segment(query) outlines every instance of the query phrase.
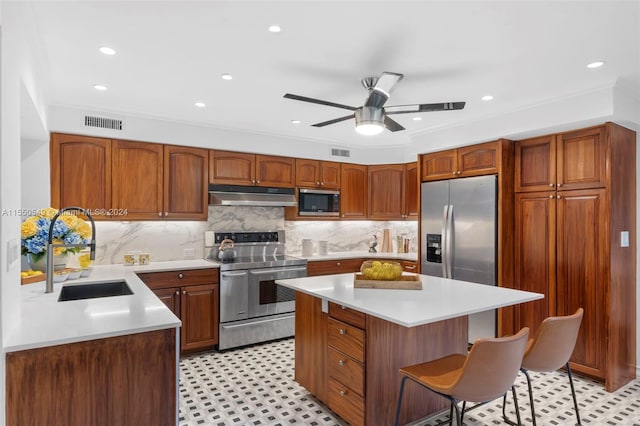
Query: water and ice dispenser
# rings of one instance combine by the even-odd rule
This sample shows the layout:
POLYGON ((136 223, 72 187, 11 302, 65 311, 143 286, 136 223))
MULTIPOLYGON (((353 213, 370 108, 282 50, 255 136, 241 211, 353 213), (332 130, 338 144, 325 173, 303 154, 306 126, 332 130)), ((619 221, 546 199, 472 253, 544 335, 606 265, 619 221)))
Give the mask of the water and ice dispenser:
POLYGON ((426 254, 427 262, 438 263, 442 263, 441 246, 441 234, 426 234, 426 254))

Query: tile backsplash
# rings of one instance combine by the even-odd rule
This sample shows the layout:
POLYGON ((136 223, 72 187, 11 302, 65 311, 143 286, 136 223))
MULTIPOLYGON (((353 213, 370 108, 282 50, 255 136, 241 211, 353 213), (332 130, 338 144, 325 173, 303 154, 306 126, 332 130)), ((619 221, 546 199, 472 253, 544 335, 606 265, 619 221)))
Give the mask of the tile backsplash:
POLYGON ((147 252, 151 254, 151 261, 165 261, 204 257, 204 232, 208 230, 227 231, 243 231, 284 229, 286 233, 288 254, 301 254, 301 243, 303 238, 313 239, 315 250, 319 239, 328 241, 328 253, 342 251, 367 251, 374 234, 381 235, 382 229, 387 228, 391 229, 395 249, 395 237, 400 233, 411 240, 411 251, 417 251, 417 221, 285 221, 283 207, 251 207, 209 206, 209 216, 207 222, 183 221, 102 222, 96 222, 96 239, 97 243, 96 264, 122 263, 124 254, 133 251, 147 252))

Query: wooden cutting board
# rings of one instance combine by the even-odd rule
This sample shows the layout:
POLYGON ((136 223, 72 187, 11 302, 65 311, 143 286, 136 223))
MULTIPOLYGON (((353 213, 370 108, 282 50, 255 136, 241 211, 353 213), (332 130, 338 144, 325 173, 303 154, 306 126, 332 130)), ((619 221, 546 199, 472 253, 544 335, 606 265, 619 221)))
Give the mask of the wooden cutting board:
POLYGON ((21 284, 23 285, 37 282, 42 281, 44 281, 46 277, 46 274, 42 273, 44 274, 30 276, 28 277, 21 277, 21 284))
POLYGON ((356 273, 354 277, 354 288, 366 288, 389 289, 403 289, 418 290, 422 289, 422 283, 419 275, 402 275, 396 280, 372 280, 364 278, 363 274, 356 273))

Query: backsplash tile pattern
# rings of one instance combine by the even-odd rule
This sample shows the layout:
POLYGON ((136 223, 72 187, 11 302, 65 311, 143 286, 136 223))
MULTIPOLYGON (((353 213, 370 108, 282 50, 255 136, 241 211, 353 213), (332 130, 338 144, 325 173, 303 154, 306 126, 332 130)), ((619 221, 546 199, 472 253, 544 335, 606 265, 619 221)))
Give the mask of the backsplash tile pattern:
POLYGON ((122 263, 123 255, 131 251, 143 251, 151 253, 151 261, 165 261, 204 257, 204 232, 208 230, 243 231, 286 229, 287 250, 288 254, 300 254, 302 238, 312 238, 316 250, 318 240, 327 240, 329 252, 356 251, 367 250, 374 233, 381 235, 382 228, 390 228, 394 239, 400 233, 411 239, 411 249, 417 251, 417 222, 413 221, 285 221, 283 207, 253 207, 209 206, 208 222, 182 221, 103 222, 96 223, 97 245, 96 264, 122 263), (185 256, 185 249, 192 249, 194 256, 185 256))

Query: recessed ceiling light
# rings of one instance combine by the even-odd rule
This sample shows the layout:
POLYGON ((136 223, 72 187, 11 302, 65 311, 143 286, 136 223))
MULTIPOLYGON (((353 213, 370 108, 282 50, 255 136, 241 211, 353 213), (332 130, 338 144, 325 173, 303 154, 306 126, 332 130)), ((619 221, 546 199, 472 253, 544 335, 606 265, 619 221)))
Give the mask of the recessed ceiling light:
POLYGON ((233 79, 232 75, 228 74, 229 73, 225 73, 221 75, 221 78, 224 80, 231 80, 233 79))
POLYGON ((277 33, 281 32, 281 27, 277 25, 273 25, 269 26, 268 30, 273 33, 277 33))
POLYGON ((421 121, 422 119, 422 117, 413 117, 412 119, 415 121, 421 121))
POLYGON ((299 120, 291 120, 291 123, 294 124, 299 124, 302 122, 299 120))
POLYGON ((105 46, 101 47, 100 47, 99 51, 104 54, 107 55, 115 55, 116 51, 112 48, 105 46))
POLYGON ((489 101, 494 99, 495 98, 491 95, 486 95, 481 98, 484 101, 489 101))
POLYGON ((587 68, 593 69, 594 68, 598 68, 604 65, 605 62, 603 61, 594 61, 596 62, 589 63, 587 66, 587 68))
POLYGON ((202 102, 196 102, 195 105, 197 107, 202 108, 206 107, 206 104, 202 102))
POLYGON ((103 91, 107 90, 107 87, 103 85, 99 84, 96 84, 93 86, 96 90, 103 91))

